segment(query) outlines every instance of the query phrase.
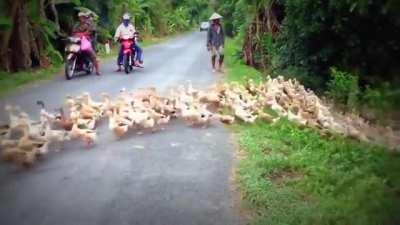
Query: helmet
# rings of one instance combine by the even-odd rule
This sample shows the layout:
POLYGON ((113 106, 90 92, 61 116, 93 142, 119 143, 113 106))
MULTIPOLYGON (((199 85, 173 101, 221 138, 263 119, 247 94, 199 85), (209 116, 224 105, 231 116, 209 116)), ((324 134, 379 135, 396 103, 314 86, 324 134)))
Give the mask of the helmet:
POLYGON ((129 20, 130 19, 130 15, 127 13, 125 13, 122 18, 124 19, 122 20, 129 20))
POLYGON ((90 12, 84 12, 82 11, 78 13, 78 17, 89 17, 90 16, 90 12))

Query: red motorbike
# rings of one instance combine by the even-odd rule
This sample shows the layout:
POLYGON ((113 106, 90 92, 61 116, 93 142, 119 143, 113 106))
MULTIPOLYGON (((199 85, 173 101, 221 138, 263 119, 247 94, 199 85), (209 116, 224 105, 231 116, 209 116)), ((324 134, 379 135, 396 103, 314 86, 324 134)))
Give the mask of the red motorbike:
POLYGON ((134 46, 135 42, 134 39, 120 39, 121 47, 122 45, 123 59, 123 64, 125 73, 128 74, 133 70, 133 66, 136 64, 134 63, 135 57, 134 46))
POLYGON ((65 57, 65 75, 67 80, 71 79, 79 72, 84 72, 87 74, 92 74, 94 67, 94 62, 90 58, 88 52, 92 50, 91 44, 87 34, 85 33, 76 33, 71 37, 65 39, 67 43, 65 49, 66 56, 65 57))

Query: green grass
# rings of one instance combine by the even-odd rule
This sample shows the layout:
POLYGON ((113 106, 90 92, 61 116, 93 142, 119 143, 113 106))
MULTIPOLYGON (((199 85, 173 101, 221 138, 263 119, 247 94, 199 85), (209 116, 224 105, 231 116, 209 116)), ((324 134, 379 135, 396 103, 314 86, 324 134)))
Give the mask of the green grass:
POLYGON ((227 40, 226 41, 225 50, 226 60, 225 58, 225 63, 227 67, 227 72, 228 76, 226 78, 228 82, 237 82, 242 83, 246 81, 246 79, 252 79, 257 82, 261 81, 262 79, 260 72, 255 69, 244 64, 242 60, 240 58, 239 52, 241 48, 238 46, 239 44, 237 40, 229 39, 227 40))
POLYGON ((56 74, 61 70, 61 66, 55 66, 45 69, 39 69, 14 73, 8 73, 0 71, 0 97, 2 97, 11 92, 26 85, 37 81, 44 80, 49 80, 53 78, 55 74, 56 74))
MULTIPOLYGON (((332 224, 366 225, 379 224, 400 224, 400 156, 389 152, 385 149, 341 137, 323 137, 314 130, 307 128, 301 128, 285 119, 272 125, 259 122, 252 124, 237 124, 232 128, 237 134, 239 143, 245 157, 239 163, 237 180, 240 185, 245 205, 255 212, 251 224, 283 224, 287 225, 332 224)), ((235 42, 227 41, 227 66, 229 70, 227 80, 240 82, 244 80, 235 69, 240 67, 242 74, 256 74, 252 68, 248 70, 236 60, 229 59, 234 48, 235 42)))

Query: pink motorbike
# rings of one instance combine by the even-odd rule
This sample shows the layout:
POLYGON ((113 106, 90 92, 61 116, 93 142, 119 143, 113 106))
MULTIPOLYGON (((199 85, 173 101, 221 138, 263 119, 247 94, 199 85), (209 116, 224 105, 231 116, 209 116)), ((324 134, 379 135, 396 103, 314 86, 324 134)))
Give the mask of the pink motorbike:
POLYGON ((125 73, 128 74, 133 70, 134 63, 135 57, 134 46, 135 42, 134 39, 120 39, 121 47, 122 45, 123 60, 123 64, 125 73))
POLYGON ((67 81, 78 75, 78 72, 84 72, 89 75, 93 73, 94 67, 94 61, 93 63, 89 56, 89 51, 91 51, 92 47, 89 39, 87 33, 76 33, 71 37, 69 37, 65 40, 67 41, 65 49, 65 74, 67 81))

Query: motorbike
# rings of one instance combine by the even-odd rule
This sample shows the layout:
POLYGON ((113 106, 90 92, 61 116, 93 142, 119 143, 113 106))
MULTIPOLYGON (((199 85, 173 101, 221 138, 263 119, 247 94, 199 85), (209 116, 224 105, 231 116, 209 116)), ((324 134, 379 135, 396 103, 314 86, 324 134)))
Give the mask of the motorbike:
POLYGON ((135 64, 134 62, 135 58, 134 45, 135 44, 134 39, 120 39, 121 47, 122 45, 123 59, 123 64, 125 73, 128 74, 132 71, 135 64))
POLYGON ((94 64, 89 56, 88 50, 90 50, 91 46, 90 42, 85 33, 77 33, 72 36, 65 39, 67 43, 66 42, 65 52, 66 56, 65 57, 65 74, 67 81, 78 75, 79 72, 84 72, 88 75, 93 73, 94 68, 94 64))

